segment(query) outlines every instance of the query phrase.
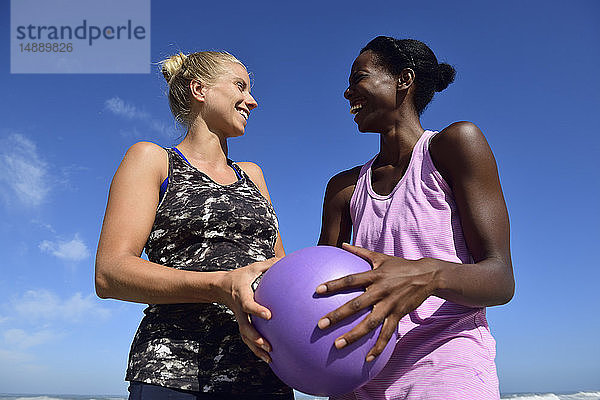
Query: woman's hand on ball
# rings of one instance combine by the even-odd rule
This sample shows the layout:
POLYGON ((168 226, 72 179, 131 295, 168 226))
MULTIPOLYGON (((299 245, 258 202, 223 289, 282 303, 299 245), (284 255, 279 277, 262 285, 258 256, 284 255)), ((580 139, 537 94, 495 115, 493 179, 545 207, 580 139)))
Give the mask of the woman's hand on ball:
POLYGON ((373 306, 372 311, 357 325, 351 330, 335 340, 335 345, 338 349, 354 342, 379 326, 383 325, 377 341, 365 358, 369 363, 382 352, 393 335, 401 318, 414 310, 434 292, 437 273, 434 263, 430 263, 428 258, 412 261, 375 252, 359 247, 344 243, 342 248, 357 255, 369 262, 373 266, 373 270, 367 272, 345 276, 339 279, 327 282, 317 287, 316 294, 323 294, 336 292, 347 289, 361 287, 365 288, 365 292, 337 309, 324 316, 318 323, 319 328, 324 329, 352 315, 361 310, 373 306))
POLYGON ((256 262, 244 267, 229 271, 225 274, 218 285, 220 293, 218 301, 228 307, 234 314, 236 318, 242 339, 255 355, 267 362, 272 361, 268 353, 271 349, 270 344, 254 328, 250 322, 249 317, 250 314, 261 318, 267 319, 271 318, 270 310, 254 301, 254 293, 251 286, 254 281, 263 273, 267 271, 280 258, 274 257, 267 260, 256 262))
POLYGON ((235 313, 241 337, 244 342, 256 356, 268 363, 272 362, 269 353, 271 350, 270 344, 263 338, 260 335, 252 325, 249 319, 248 314, 244 313, 235 313))

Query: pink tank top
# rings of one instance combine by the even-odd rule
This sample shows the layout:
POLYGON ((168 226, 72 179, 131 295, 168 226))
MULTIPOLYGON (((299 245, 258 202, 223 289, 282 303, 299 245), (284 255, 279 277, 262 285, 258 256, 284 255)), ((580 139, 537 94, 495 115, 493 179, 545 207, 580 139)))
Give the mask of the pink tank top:
MULTIPOLYGON (((476 399, 480 400, 500 399, 495 362, 495 342, 489 331, 484 308, 472 308, 456 304, 432 295, 419 307, 400 321, 398 329, 400 336, 391 359, 379 375, 356 391, 334 399, 424 399, 431 400, 476 399)), ((383 196, 374 192, 371 183, 371 168, 374 158, 362 167, 350 204, 354 244, 375 251, 412 260, 428 257, 459 263, 472 263, 471 257, 464 239, 460 220, 451 189, 433 164, 429 151, 430 140, 437 132, 425 131, 414 147, 407 171, 389 195, 383 196)))

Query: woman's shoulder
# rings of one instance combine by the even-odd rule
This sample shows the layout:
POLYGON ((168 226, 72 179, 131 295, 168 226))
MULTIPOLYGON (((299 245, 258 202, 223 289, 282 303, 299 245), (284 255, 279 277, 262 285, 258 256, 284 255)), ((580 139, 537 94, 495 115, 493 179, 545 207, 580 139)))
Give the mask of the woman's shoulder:
POLYGON ((452 124, 445 128, 433 137, 431 141, 431 146, 440 147, 448 147, 446 146, 454 147, 468 145, 484 138, 483 134, 477 125, 469 121, 459 121, 452 124))
POLYGON ((354 167, 340 172, 335 175, 329 180, 329 185, 333 187, 343 187, 354 186, 359 178, 360 172, 363 166, 359 165, 354 167))
POLYGON ((253 162, 247 161, 241 161, 236 163, 259 189, 263 195, 266 188, 266 184, 262 169, 259 165, 253 162))
POLYGON ((146 171, 150 170, 154 171, 162 176, 166 176, 168 167, 168 156, 166 150, 162 147, 154 143, 142 141, 134 144, 128 149, 123 159, 122 165, 130 169, 142 169, 146 171))
POLYGON ((236 163, 246 174, 250 176, 251 179, 262 177, 263 177, 263 172, 260 166, 257 164, 253 162, 247 161, 238 161, 240 162, 236 162, 236 163))
POLYGON ((452 124, 447 127, 434 136, 431 140, 429 148, 432 157, 440 159, 453 158, 455 162, 457 157, 466 157, 475 156, 482 151, 486 152, 489 150, 489 146, 482 132, 477 125, 468 121, 460 121, 452 124))
POLYGON ((484 135, 477 125, 468 121, 460 121, 452 124, 441 131, 432 138, 430 143, 429 150, 432 160, 435 166, 445 179, 450 180, 454 177, 464 174, 480 165, 493 160, 493 155, 484 135))
POLYGON ((126 160, 138 163, 146 163, 146 165, 152 165, 155 163, 162 162, 168 158, 166 149, 154 143, 142 141, 134 144, 128 149, 125 155, 126 160))
POLYGON ((166 157, 167 155, 166 150, 162 147, 154 143, 145 141, 141 141, 136 143, 129 147, 127 151, 126 156, 143 158, 149 158, 166 157))
POLYGON ((326 188, 326 194, 325 192, 326 201, 332 201, 338 204, 344 205, 348 203, 353 193, 361 172, 362 166, 359 165, 352 168, 340 172, 333 176, 329 181, 326 188))

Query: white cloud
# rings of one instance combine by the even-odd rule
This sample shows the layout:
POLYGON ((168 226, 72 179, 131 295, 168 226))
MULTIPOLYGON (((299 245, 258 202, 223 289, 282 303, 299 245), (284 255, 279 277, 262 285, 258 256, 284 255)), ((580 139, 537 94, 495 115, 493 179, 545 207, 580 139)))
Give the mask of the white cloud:
POLYGON ((90 256, 90 251, 84 242, 80 239, 78 234, 75 234, 74 238, 69 241, 53 241, 45 240, 39 244, 40 250, 48 252, 59 258, 70 261, 82 261, 90 256))
POLYGON ((58 170, 53 171, 54 177, 56 182, 67 189, 73 191, 77 191, 78 187, 72 184, 73 181, 77 180, 76 175, 84 173, 91 171, 90 168, 78 165, 72 164, 67 166, 62 167, 58 170))
POLYGON ((149 114, 145 112, 139 110, 133 105, 125 103, 120 97, 114 97, 106 100, 105 104, 105 108, 117 115, 130 119, 147 120, 151 118, 149 114))
MULTIPOLYGON (((143 122, 150 130, 171 138, 175 133, 174 125, 170 126, 159 120, 155 119, 148 113, 139 109, 134 105, 126 102, 122 99, 118 97, 113 97, 105 101, 105 109, 113 113, 114 114, 130 120, 143 122)), ((126 131, 131 135, 138 137, 138 131, 134 128, 133 133, 126 131)))
POLYGON ((52 233, 56 234, 56 230, 53 227, 53 226, 47 223, 37 219, 34 219, 30 220, 30 222, 31 224, 49 231, 52 233))
MULTIPOLYGON (((19 134, 12 134, 0 141, 0 182, 25 205, 30 206, 38 206, 43 203, 50 190, 50 186, 48 176, 48 166, 38 153, 36 144, 24 136, 19 134)), ((9 202, 12 196, 9 194, 5 194, 5 200, 9 202)))
POLYGON ((75 294, 69 298, 61 299, 55 294, 47 290, 26 291, 20 298, 12 300, 14 309, 21 318, 32 320, 46 320, 50 321, 57 320, 74 323, 82 320, 97 319, 107 319, 110 315, 110 311, 98 304, 96 298, 91 294, 85 297, 80 293, 75 294))
POLYGON ((47 343, 57 339, 60 335, 49 330, 43 330, 32 333, 28 333, 21 329, 10 329, 4 332, 4 342, 13 348, 25 349, 47 343))

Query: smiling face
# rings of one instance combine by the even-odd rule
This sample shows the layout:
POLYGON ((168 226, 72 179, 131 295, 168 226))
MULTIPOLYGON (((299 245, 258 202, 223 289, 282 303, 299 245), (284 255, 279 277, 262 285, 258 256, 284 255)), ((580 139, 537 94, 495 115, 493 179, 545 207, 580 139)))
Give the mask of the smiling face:
POLYGON ((343 96, 350 101, 350 112, 355 115, 354 120, 357 124, 360 132, 382 132, 389 128, 390 124, 394 123, 395 112, 398 108, 397 79, 378 63, 372 51, 365 51, 359 55, 353 63, 349 79, 349 85, 343 96))
POLYGON ((246 124, 251 110, 257 107, 257 103, 250 93, 250 81, 249 76, 244 66, 236 63, 231 63, 225 67, 225 72, 221 75, 211 84, 206 87, 204 91, 205 97, 202 113, 203 118, 210 130, 218 134, 223 138, 240 136, 244 134, 246 124))

